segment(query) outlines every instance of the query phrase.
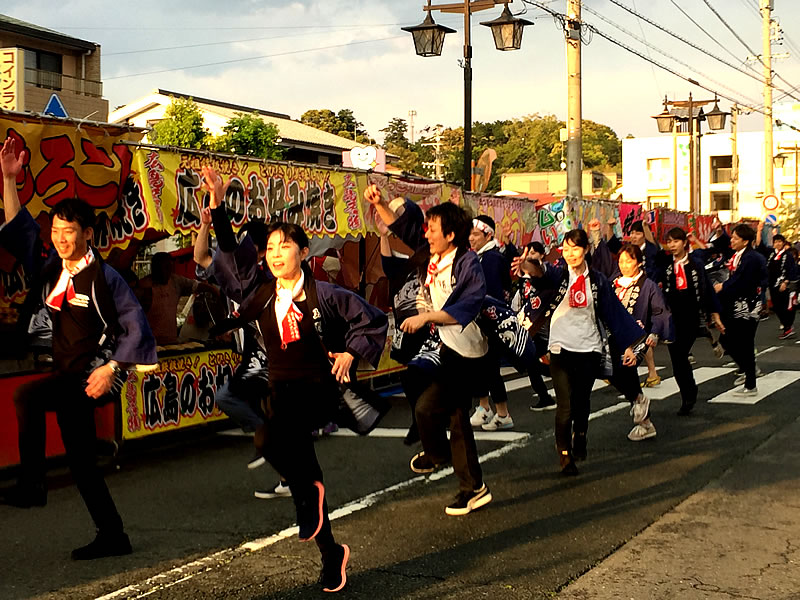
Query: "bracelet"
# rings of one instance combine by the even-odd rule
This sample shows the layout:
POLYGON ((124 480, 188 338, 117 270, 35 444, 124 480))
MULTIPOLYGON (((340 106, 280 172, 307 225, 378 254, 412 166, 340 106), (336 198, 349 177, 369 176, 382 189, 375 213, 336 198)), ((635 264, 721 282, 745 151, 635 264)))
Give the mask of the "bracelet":
POLYGON ((118 374, 121 370, 121 369, 118 362, 114 360, 110 360, 107 364, 111 369, 114 375, 118 374))

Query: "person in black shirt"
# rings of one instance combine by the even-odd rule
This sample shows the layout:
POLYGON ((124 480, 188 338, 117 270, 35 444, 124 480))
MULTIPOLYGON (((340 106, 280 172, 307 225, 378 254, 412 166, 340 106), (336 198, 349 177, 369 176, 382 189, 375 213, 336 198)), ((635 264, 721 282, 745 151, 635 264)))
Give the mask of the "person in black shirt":
POLYGON ((138 364, 153 365, 157 362, 155 341, 141 307, 123 278, 100 258, 90 245, 93 235, 94 211, 85 201, 70 198, 61 201, 51 210, 53 251, 44 258, 39 251, 39 226, 27 210, 20 205, 16 182, 24 160, 23 151, 17 156, 14 139, 8 138, 0 151, 0 165, 3 173, 5 222, 0 231, 0 244, 22 261, 27 272, 39 273, 42 298, 51 318, 54 369, 51 375, 22 385, 15 390, 14 399, 18 423, 21 472, 18 484, 2 497, 4 503, 23 508, 45 505, 47 496, 45 481, 45 412, 56 412, 71 474, 97 528, 94 542, 72 551, 72 559, 83 560, 130 553, 133 549, 96 461, 95 407, 115 400, 121 389, 123 371, 138 364))

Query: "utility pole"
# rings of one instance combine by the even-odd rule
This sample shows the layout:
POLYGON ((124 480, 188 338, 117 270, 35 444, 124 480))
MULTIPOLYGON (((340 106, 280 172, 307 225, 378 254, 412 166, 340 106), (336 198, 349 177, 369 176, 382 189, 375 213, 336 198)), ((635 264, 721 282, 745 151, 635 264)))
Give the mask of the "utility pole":
POLYGON ((763 47, 762 60, 765 83, 764 90, 764 164, 765 174, 764 183, 764 195, 774 195, 773 146, 773 115, 771 49, 771 13, 773 0, 760 0, 760 10, 762 17, 762 37, 763 47))
POLYGON ((464 157, 463 161, 464 175, 464 188, 468 191, 472 191, 472 161, 471 154, 472 148, 471 144, 472 128, 472 72, 471 63, 472 53, 470 24, 471 18, 471 11, 470 0, 464 0, 464 110, 464 157))
POLYGON ((408 111, 409 122, 410 134, 410 144, 414 145, 414 136, 415 132, 414 127, 414 119, 417 114, 416 110, 412 109, 408 111))
POLYGON ((567 197, 574 199, 582 199, 582 127, 581 70, 581 0, 567 0, 567 20, 565 24, 565 30, 568 79, 568 110, 567 127, 568 133, 566 158, 567 188, 567 197))
MULTIPOLYGON (((423 162, 422 166, 433 166, 435 170, 435 178, 438 180, 442 180, 443 176, 442 170, 443 164, 441 161, 441 143, 443 130, 443 126, 441 124, 437 124, 435 130, 434 142, 425 142, 421 144, 424 146, 432 146, 434 149, 434 162, 423 162)), ((423 132, 430 129, 429 127, 423 130, 423 132)))

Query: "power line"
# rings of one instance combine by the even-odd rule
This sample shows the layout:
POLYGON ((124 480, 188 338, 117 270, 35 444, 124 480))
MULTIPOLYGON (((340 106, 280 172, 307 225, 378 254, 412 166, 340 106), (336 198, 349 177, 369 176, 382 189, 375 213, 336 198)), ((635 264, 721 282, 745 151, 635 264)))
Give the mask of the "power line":
POLYGON ((708 37, 716 44, 736 59, 739 60, 739 57, 734 53, 725 45, 721 43, 718 39, 704 28, 680 6, 676 0, 670 0, 673 5, 690 21, 708 37))
POLYGON ((752 56, 756 56, 757 54, 739 35, 727 22, 715 8, 711 4, 709 0, 703 0, 704 3, 709 9, 736 38, 748 51, 752 56))
MULTIPOLYGON (((659 97, 661 94, 661 88, 655 73, 655 68, 651 63, 650 67, 656 86, 659 91, 659 97)), ((646 47, 649 47, 649 44, 647 44, 643 27, 641 21, 637 19, 637 24, 640 30, 643 40, 645 40, 646 47)), ((634 9, 636 9, 635 0, 632 0, 634 5, 634 9)), ((650 56, 649 48, 648 50, 648 56, 650 56)), ((588 6, 584 7, 588 9, 588 6)))
MULTIPOLYGON (((762 85, 766 84, 764 78, 750 72, 708 51, 659 24, 635 11, 623 4, 617 0, 607 0, 611 3, 621 8, 629 13, 642 19, 649 24, 708 56, 758 81, 762 85)), ((772 84, 771 87, 783 92, 784 90, 772 84)), ((796 100, 800 101, 800 97, 792 96, 796 100)))
POLYGON ((186 70, 211 66, 216 66, 276 57, 338 48, 383 41, 405 38, 407 36, 403 35, 368 40, 364 40, 334 45, 289 51, 260 56, 207 63, 182 67, 170 68, 146 72, 135 73, 104 78, 106 81, 147 75, 186 70))
MULTIPOLYGON (((583 6, 583 9, 592 14, 643 44, 647 47, 651 48, 660 54, 693 71, 707 80, 733 93, 737 93, 737 91, 720 82, 715 80, 704 73, 698 70, 693 66, 671 55, 643 39, 604 16, 597 11, 587 6, 583 6)), ((758 102, 748 99, 753 105, 758 102)))

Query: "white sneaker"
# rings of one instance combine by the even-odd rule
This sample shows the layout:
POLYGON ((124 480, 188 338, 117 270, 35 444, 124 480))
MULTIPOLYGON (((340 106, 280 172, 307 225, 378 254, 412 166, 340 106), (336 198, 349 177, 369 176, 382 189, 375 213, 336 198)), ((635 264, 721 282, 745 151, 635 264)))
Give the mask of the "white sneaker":
POLYGON ((648 397, 642 394, 632 405, 629 413, 633 418, 633 422, 636 424, 640 424, 648 417, 649 411, 650 401, 648 397))
POLYGON ((758 388, 748 389, 746 387, 742 386, 743 387, 738 389, 733 392, 733 396, 744 397, 756 397, 758 394, 758 388))
POLYGON ((654 426, 651 422, 646 424, 638 424, 634 426, 627 436, 630 441, 640 441, 657 436, 657 433, 654 426))
POLYGON ((270 490, 255 490, 253 495, 257 498, 262 499, 267 499, 287 497, 291 497, 291 492, 289 486, 285 485, 283 481, 280 481, 275 487, 270 490))
POLYGON ((490 407, 488 410, 479 405, 473 414, 470 419, 470 424, 474 427, 481 426, 490 422, 494 416, 494 414, 490 407))
POLYGON ((481 426, 483 430, 487 431, 508 430, 513 429, 514 423, 510 414, 503 417, 498 414, 495 414, 491 421, 481 426))

